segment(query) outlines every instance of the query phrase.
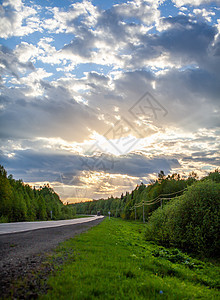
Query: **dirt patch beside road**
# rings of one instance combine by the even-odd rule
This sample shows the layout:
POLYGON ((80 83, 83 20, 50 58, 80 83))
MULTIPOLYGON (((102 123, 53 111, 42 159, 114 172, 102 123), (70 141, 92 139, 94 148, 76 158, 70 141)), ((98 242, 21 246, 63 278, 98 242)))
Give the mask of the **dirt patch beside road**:
MULTIPOLYGON (((48 253, 56 247, 60 243, 79 234, 100 223, 104 219, 99 219, 84 223, 36 230, 17 233, 0 235, 0 293, 1 297, 5 297, 20 298, 26 299, 31 298, 37 298, 37 290, 46 291, 47 287, 42 285, 41 281, 46 281, 46 278, 51 271, 53 271, 53 266, 49 264, 45 264, 42 268, 42 264, 46 259, 48 253), (19 286, 14 287, 14 282, 20 280, 22 281, 22 278, 26 279, 29 290, 25 295, 21 287, 19 292, 19 286), (39 272, 40 278, 36 279, 36 276, 33 275, 39 272)), ((63 263, 62 257, 60 263, 63 263)))

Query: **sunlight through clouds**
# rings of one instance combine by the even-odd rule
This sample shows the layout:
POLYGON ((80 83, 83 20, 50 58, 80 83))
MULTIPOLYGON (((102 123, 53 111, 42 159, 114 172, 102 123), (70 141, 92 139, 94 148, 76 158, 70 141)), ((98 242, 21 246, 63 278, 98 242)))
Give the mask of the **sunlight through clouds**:
POLYGON ((29 183, 36 186, 48 181, 61 196, 62 200, 71 202, 89 199, 105 198, 112 195, 119 196, 142 182, 147 183, 162 170, 166 173, 178 172, 187 176, 192 170, 202 176, 220 166, 219 156, 220 76, 220 14, 219 1, 200 0, 144 1, 137 0, 125 1, 75 1, 71 3, 67 1, 52 1, 4 0, 0 6, 0 84, 1 88, 0 101, 0 163, 11 173, 29 183))

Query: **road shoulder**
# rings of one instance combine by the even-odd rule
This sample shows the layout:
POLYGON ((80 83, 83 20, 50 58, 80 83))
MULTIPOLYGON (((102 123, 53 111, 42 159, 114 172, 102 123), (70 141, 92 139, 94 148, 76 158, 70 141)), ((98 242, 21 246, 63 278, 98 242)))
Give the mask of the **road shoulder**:
MULTIPOLYGON (((104 219, 96 219, 96 220, 80 224, 68 225, 57 227, 41 229, 11 234, 0 235, 0 293, 2 297, 9 297, 9 291, 14 287, 14 282, 25 277, 29 286, 30 291, 33 291, 32 298, 35 298, 35 293, 39 288, 39 283, 37 280, 33 281, 33 274, 40 272, 42 277, 41 280, 45 281, 45 277, 53 270, 53 265, 41 266, 48 257, 49 252, 56 248, 58 244, 66 240, 86 231, 90 228, 100 223, 104 219)), ((40 287, 44 289, 47 287, 40 287)))

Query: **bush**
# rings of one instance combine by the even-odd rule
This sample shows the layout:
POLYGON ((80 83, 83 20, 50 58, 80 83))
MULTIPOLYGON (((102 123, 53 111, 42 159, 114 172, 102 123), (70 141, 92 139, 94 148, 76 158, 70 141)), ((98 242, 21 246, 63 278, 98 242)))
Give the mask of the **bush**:
POLYGON ((163 209, 159 208, 152 214, 147 225, 146 234, 146 238, 149 240, 154 240, 164 245, 182 248, 183 250, 209 257, 213 256, 217 257, 220 252, 220 184, 209 180, 197 182, 189 187, 187 191, 181 196, 172 200, 169 204, 165 205, 163 209))
POLYGON ((211 179, 211 180, 216 182, 219 183, 220 183, 220 172, 217 168, 214 172, 209 173, 209 175, 208 176, 204 178, 204 180, 211 179))

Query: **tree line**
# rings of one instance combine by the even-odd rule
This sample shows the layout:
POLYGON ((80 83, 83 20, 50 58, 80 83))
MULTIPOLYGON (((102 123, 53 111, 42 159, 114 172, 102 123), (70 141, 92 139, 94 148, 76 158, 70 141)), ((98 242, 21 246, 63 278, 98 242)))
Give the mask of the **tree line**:
MULTIPOLYGON (((97 212, 101 212, 99 213, 107 216, 110 210, 112 216, 116 217, 120 217, 124 219, 135 219, 135 210, 131 209, 136 205, 140 204, 144 201, 150 201, 156 198, 162 194, 173 194, 169 197, 173 198, 181 194, 177 193, 182 190, 194 183, 198 179, 197 174, 193 172, 186 178, 181 178, 180 174, 175 173, 171 175, 166 176, 163 171, 159 171, 158 178, 146 186, 146 185, 142 183, 136 186, 136 188, 130 192, 127 191, 126 193, 121 195, 121 197, 114 197, 112 196, 107 199, 102 199, 85 202, 78 203, 73 205, 76 209, 76 213, 83 214, 97 214, 97 212)), ((144 208, 145 217, 148 218, 152 213, 155 210, 162 204, 158 202, 154 204, 146 206, 144 208)), ((143 220, 143 211, 142 207, 136 208, 136 219, 143 220)))
POLYGON ((3 166, 0 165, 0 222, 11 222, 26 221, 67 219, 75 217, 76 211, 74 207, 64 205, 59 197, 49 185, 45 185, 39 189, 33 188, 30 185, 26 184, 21 180, 15 180, 12 175, 7 176, 7 173, 3 166))

